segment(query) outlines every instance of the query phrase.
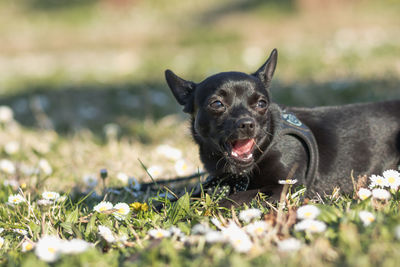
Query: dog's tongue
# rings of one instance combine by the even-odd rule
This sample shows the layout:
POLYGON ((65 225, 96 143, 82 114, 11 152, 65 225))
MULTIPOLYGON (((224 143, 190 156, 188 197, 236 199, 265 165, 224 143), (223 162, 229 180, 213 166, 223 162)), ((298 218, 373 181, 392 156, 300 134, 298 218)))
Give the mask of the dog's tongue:
POLYGON ((252 149, 254 144, 254 140, 252 139, 245 139, 243 140, 236 140, 236 141, 232 143, 232 154, 235 155, 241 156, 246 155, 250 153, 252 149))

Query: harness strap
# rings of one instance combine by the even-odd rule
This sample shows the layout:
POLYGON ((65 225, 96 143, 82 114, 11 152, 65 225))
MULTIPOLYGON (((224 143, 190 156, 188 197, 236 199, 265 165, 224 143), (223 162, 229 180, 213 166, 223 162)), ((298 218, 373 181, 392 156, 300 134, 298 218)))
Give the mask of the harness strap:
POLYGON ((281 127, 280 136, 291 135, 300 139, 305 145, 309 156, 307 172, 306 173, 306 185, 308 189, 313 183, 315 179, 316 172, 319 164, 319 159, 318 148, 316 140, 313 134, 309 128, 303 123, 292 113, 284 111, 282 115, 282 122, 281 127))

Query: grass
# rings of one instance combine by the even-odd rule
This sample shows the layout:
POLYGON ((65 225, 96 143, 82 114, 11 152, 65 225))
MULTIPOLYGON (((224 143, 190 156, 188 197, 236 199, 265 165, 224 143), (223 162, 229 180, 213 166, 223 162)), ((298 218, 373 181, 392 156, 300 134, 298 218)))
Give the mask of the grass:
MULTIPOLYGON (((77 254, 69 254, 63 250, 51 264, 57 266, 85 265, 140 266, 148 265, 205 266, 249 265, 264 266, 268 264, 294 266, 298 265, 307 266, 323 265, 336 266, 350 265, 375 266, 392 266, 399 260, 400 254, 398 207, 399 192, 391 189, 390 200, 379 200, 372 196, 362 201, 357 195, 345 196, 337 192, 311 200, 306 200, 307 204, 318 207, 320 212, 316 219, 326 225, 326 230, 316 233, 295 230, 301 219, 297 210, 306 204, 301 200, 302 188, 291 188, 287 194, 283 194, 280 204, 273 204, 261 195, 249 205, 235 209, 220 208, 212 195, 203 194, 201 198, 191 199, 187 192, 176 202, 172 203, 161 193, 166 193, 165 189, 140 190, 127 183, 127 178, 118 172, 134 174, 139 181, 151 181, 147 174, 156 175, 149 170, 144 170, 140 162, 131 162, 136 157, 146 163, 175 161, 165 153, 157 152, 147 159, 141 151, 148 149, 159 151, 150 144, 131 143, 110 133, 103 143, 94 142, 91 136, 80 135, 72 139, 66 139, 50 130, 30 131, 13 120, 2 124, 2 137, 19 136, 19 149, 10 149, 11 139, 1 138, 0 146, 3 150, 1 158, 0 212, 3 243, 0 250, 1 265, 44 266, 50 263, 38 253, 39 241, 47 235, 56 236, 63 240, 81 239, 87 241, 90 246, 77 254), (207 232, 235 234, 233 229, 228 230, 231 219, 239 227, 236 232, 242 232, 249 223, 240 218, 242 212, 251 208, 257 209, 262 213, 253 220, 264 222, 266 227, 260 236, 250 236, 252 247, 244 252, 228 241, 208 241, 207 232), (119 220, 113 214, 117 210, 95 211, 95 206, 104 201, 108 201, 115 205, 119 202, 133 204, 126 216, 119 220), (285 250, 279 248, 279 242, 294 237, 302 247, 285 250), (375 218, 370 225, 365 225, 358 215, 365 210, 372 212, 375 218), (151 229, 170 229, 175 226, 174 234, 162 233, 165 237, 158 239, 152 236, 151 229), (61 198, 43 204, 44 195, 47 191, 59 193, 61 198), (92 187, 83 179, 84 173, 94 173, 93 178, 98 184, 92 187), (23 202, 14 205, 9 203, 9 197, 16 194, 23 196, 23 202), (98 232, 103 225, 112 231, 110 239, 98 232), (32 250, 23 252, 22 245, 26 241, 38 246, 32 250), (101 175, 97 166, 107 167, 107 175, 101 175), (157 212, 152 208, 162 202, 165 208, 157 212), (4 164, 4 160, 9 160, 15 167, 14 171, 4 164), (51 168, 39 163, 40 159, 47 159, 51 168), (15 232, 15 228, 27 231, 25 236, 15 232), (199 222, 205 230, 199 232, 199 222), (147 202, 149 208, 140 206, 147 202)), ((368 180, 363 177, 355 187, 367 186, 368 180)), ((165 170, 164 175, 175 176, 177 170, 165 170)), ((192 161, 191 154, 184 153, 182 157, 192 161)), ((172 186, 168 191, 177 192, 172 186)), ((183 150, 182 144, 175 144, 183 150)))
MULTIPOLYGON (((306 202, 320 209, 317 220, 326 224, 326 230, 314 234, 295 230, 300 220, 296 211, 305 204, 300 196, 303 188, 292 188, 280 203, 271 204, 262 195, 250 205, 230 210, 219 207, 214 197, 208 194, 193 200, 189 194, 172 204, 165 196, 169 193, 185 193, 180 183, 138 190, 132 184, 132 177, 143 183, 201 172, 202 168, 196 147, 190 137, 188 123, 183 122, 179 107, 166 86, 162 72, 168 68, 185 78, 197 82, 216 72, 234 70, 253 72, 260 66, 274 47, 279 49, 279 62, 272 88, 272 97, 280 103, 299 106, 334 105, 359 101, 373 101, 398 98, 400 66, 394 55, 399 54, 398 1, 331 1, 329 8, 314 1, 184 1, 180 0, 118 1, 111 0, 61 1, 50 0, 18 1, 5 0, 0 3, 0 51, 0 104, 12 107, 14 119, 0 124, 0 172, 0 227, 4 229, 0 235, 5 240, 0 249, 0 264, 14 266, 76 266, 84 265, 109 266, 263 266, 268 265, 299 266, 395 266, 400 258, 398 192, 392 191, 390 200, 360 199, 357 194, 346 196, 336 192, 306 202), (224 231, 230 233, 229 220, 233 220, 240 228, 235 230, 242 242, 247 243, 242 231, 248 224, 239 219, 241 212, 250 208, 260 209, 262 215, 255 219, 269 224, 262 237, 249 237, 253 246, 249 251, 239 252, 233 240, 211 243, 206 241, 206 234, 199 232, 199 223, 213 230, 214 238, 224 231), (45 235, 54 235, 63 240, 84 239, 90 247, 77 254, 62 250, 55 263, 49 263, 36 256, 36 249, 22 253, 23 243, 27 241, 37 244, 45 235), (104 200, 115 205, 120 202, 133 205, 126 218, 119 220, 112 214, 116 211, 97 212, 93 208, 104 200), (151 229, 169 229, 173 226, 179 228, 182 233, 159 239, 151 237, 151 229), (64 200, 43 205, 42 194, 47 191, 58 192, 64 200), (295 238, 302 246, 286 252, 279 248, 280 241, 295 238), (366 227, 358 215, 364 210, 372 212, 376 219, 366 227), (17 205, 8 205, 9 196, 23 194, 25 201, 17 205), (101 226, 107 226, 113 233, 105 238, 99 233, 101 226), (160 211, 152 210, 153 206, 162 202, 166 207, 160 211), (101 179, 100 169, 107 169, 106 180, 101 179), (212 221, 216 217, 224 227, 219 229, 212 221), (14 228, 28 231, 26 236, 16 233, 14 228), (13 173, 3 160, 16 167, 13 173), (142 203, 148 203, 149 209, 139 209, 142 203), (120 240, 109 243, 107 237, 120 240), (87 180, 98 183, 93 188, 87 180)), ((192 185, 204 179, 192 180, 192 185)))

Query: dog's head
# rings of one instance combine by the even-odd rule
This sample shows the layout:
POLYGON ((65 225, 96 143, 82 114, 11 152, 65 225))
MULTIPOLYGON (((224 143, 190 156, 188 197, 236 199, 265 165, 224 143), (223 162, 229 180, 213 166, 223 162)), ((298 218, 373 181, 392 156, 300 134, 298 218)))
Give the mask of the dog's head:
POLYGON ((209 172, 223 172, 240 173, 251 170, 259 155, 257 148, 269 138, 268 129, 269 118, 268 113, 270 102, 269 86, 277 63, 277 52, 275 48, 266 62, 260 67, 258 71, 251 75, 239 72, 224 72, 213 75, 198 83, 187 81, 179 77, 169 70, 165 72, 167 82, 177 100, 184 108, 184 112, 192 114, 192 130, 194 138, 200 146, 202 160, 209 172))

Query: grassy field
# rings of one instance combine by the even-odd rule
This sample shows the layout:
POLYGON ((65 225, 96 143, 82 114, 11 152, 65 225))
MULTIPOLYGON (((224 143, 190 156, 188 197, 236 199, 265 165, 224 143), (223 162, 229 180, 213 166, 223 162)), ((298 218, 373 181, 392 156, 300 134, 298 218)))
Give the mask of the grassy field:
POLYGON ((291 266, 396 266, 400 258, 399 195, 395 183, 399 177, 392 172, 392 187, 387 183, 389 175, 373 188, 385 188, 368 197, 359 188, 367 188, 373 181, 368 177, 355 182, 356 194, 349 196, 341 195, 339 190, 304 203, 300 201, 303 188, 290 188, 279 204, 272 204, 262 195, 249 206, 228 210, 218 207, 214 195, 191 200, 187 194, 176 204, 165 199, 166 191, 176 192, 180 185, 172 184, 167 187, 139 188, 139 183, 202 172, 196 148, 190 136, 187 119, 167 88, 163 72, 168 68, 185 78, 198 82, 213 73, 230 70, 253 72, 262 64, 274 47, 279 51, 278 67, 272 89, 274 99, 284 104, 314 106, 399 98, 400 50, 400 2, 396 0, 374 1, 348 1, 286 0, 282 1, 238 0, 231 1, 91 0, 80 1, 54 0, 2 0, 0 7, 0 264, 14 266, 78 266, 82 265, 109 266, 264 266, 268 264, 291 266), (152 205, 164 201, 166 208, 160 212, 153 211, 152 205), (315 207, 305 211, 300 207, 308 204, 315 207))

